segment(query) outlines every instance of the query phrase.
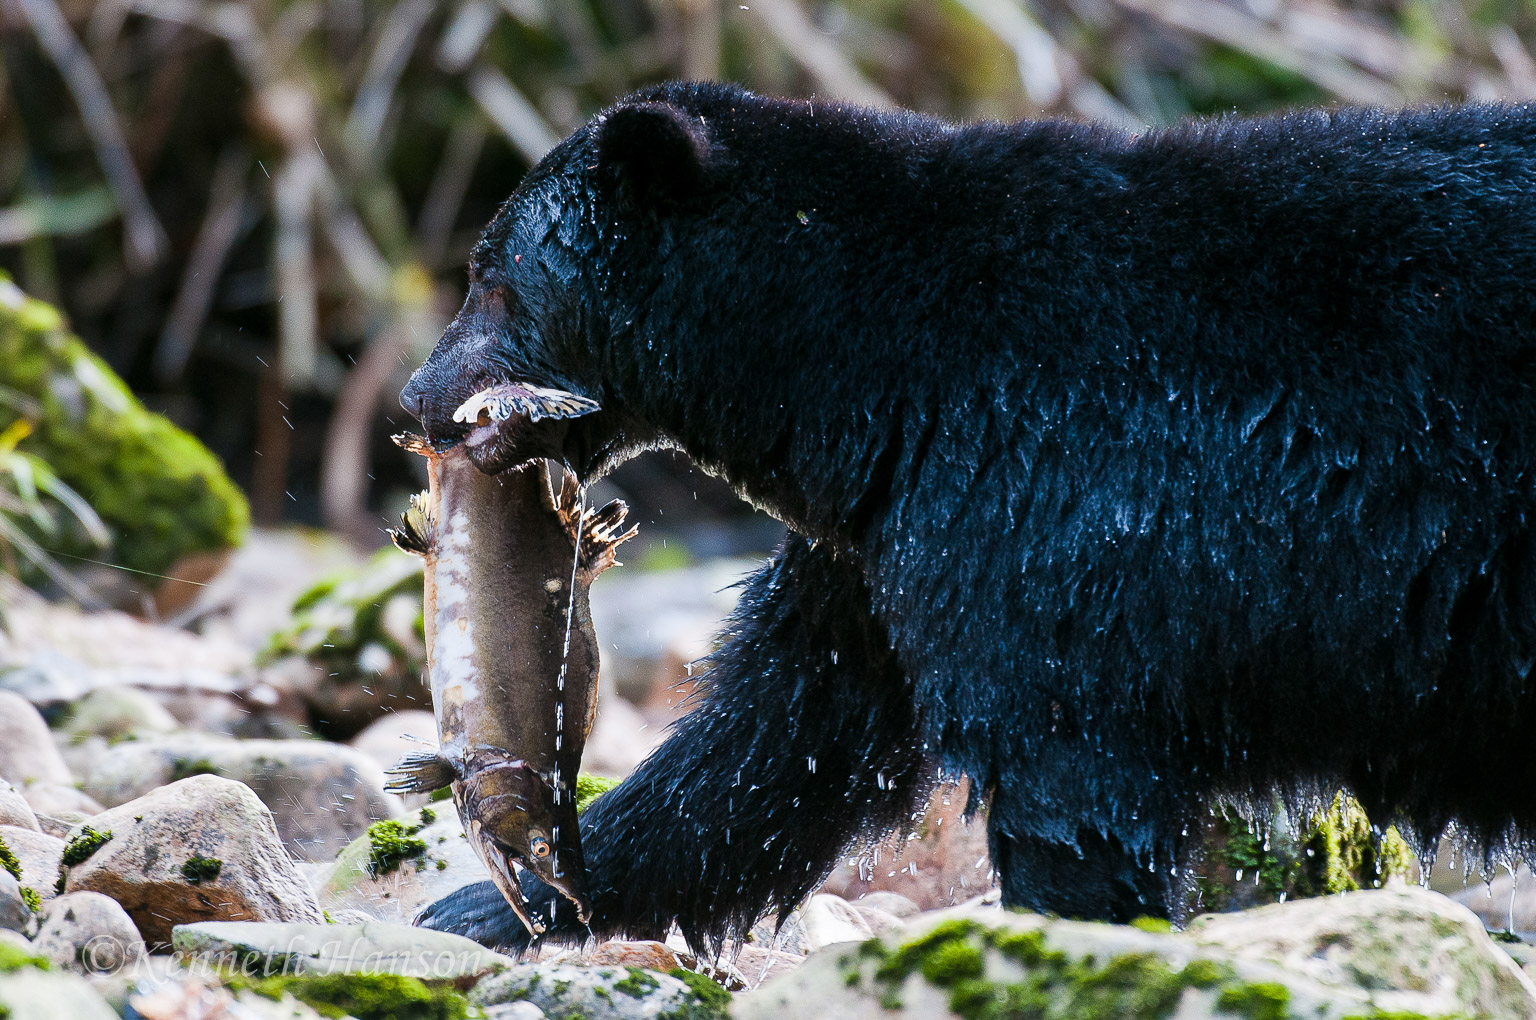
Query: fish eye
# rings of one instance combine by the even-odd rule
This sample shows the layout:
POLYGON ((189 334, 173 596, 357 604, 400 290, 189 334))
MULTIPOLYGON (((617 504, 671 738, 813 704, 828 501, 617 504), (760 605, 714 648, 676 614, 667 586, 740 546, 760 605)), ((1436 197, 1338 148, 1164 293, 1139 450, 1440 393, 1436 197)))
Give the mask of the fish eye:
POLYGON ((548 857, 550 853, 550 847, 548 842, 543 836, 533 836, 530 841, 530 849, 533 856, 539 859, 543 859, 548 857))

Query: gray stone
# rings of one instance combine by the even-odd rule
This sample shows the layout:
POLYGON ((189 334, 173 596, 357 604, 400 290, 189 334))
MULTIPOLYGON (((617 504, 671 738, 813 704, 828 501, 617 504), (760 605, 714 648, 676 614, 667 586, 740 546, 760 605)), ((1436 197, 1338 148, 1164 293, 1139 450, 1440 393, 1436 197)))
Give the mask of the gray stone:
MULTIPOLYGON (((174 973, 161 980, 147 981, 125 990, 124 1003, 135 1011, 131 1015, 148 1020, 318 1020, 322 1015, 284 991, 279 999, 273 999, 251 990, 232 991, 208 977, 174 973)), ((152 961, 166 958, 151 956, 152 961)))
POLYGON ((7 1016, 15 1020, 53 1020, 57 1018, 72 1020, 118 1020, 118 1015, 84 978, 76 974, 28 967, 0 974, 0 1016, 7 1016))
POLYGON ((45 817, 65 820, 72 824, 85 817, 96 814, 103 810, 103 805, 71 784, 39 781, 23 787, 21 792, 38 817, 40 829, 49 832, 49 824, 45 817))
POLYGON ((69 784, 72 778, 49 733, 48 728, 40 713, 24 698, 10 691, 0 690, 0 777, 22 790, 33 782, 69 784))
POLYGON ((34 951, 47 957, 57 966, 83 973, 112 973, 135 964, 145 956, 146 948, 136 927, 118 902, 98 893, 76 892, 54 898, 44 908, 33 944, 34 951))
POLYGON ((833 946, 811 957, 798 971, 737 997, 731 1014, 738 1020, 827 1017, 850 1020, 948 1015, 955 980, 979 976, 998 994, 1025 981, 1051 997, 1050 1015, 1074 1016, 1089 1006, 1078 994, 1090 990, 1102 1015, 1120 1015, 1104 997, 1117 983, 1083 983, 1085 977, 1114 968, 1131 989, 1164 988, 1179 1020, 1229 1017, 1241 1009, 1217 1009, 1220 997, 1280 997, 1287 1015, 1328 1020, 1385 1013, 1536 1018, 1536 986, 1492 943, 1473 914, 1434 893, 1395 887, 1289 903, 1197 919, 1187 933, 1150 933, 1131 927, 1057 920, 981 907, 964 907, 924 914, 903 929, 862 946, 833 946), (876 977, 880 961, 902 945, 914 947, 914 962, 905 976, 876 977), (919 950, 914 944, 946 922, 951 926, 919 950), (1017 950, 998 949, 997 938, 1024 939, 1017 950))
POLYGON ((313 740, 239 740, 193 733, 178 734, 118 744, 98 758, 82 784, 85 791, 108 805, 118 805, 190 774, 211 773, 244 783, 269 807, 284 842, 302 860, 329 861, 373 821, 388 818, 402 810, 400 799, 384 792, 383 768, 367 756, 347 746, 313 740))
POLYGON ((922 910, 918 904, 902 894, 884 891, 876 891, 865 895, 853 902, 855 906, 874 908, 904 920, 917 916, 922 910))
POLYGON ((40 829, 36 814, 21 793, 8 782, 0 778, 0 826, 8 826, 36 830, 40 829))
POLYGON ((208 920, 322 921, 317 902, 285 853, 268 810, 242 783, 202 774, 182 780, 92 818, 89 826, 99 833, 113 833, 87 859, 68 868, 66 891, 97 891, 114 898, 124 907, 150 946, 170 941, 172 925, 208 920), (219 861, 217 876, 191 879, 182 871, 196 857, 219 861))
POLYGON ((819 894, 810 898, 801 911, 800 919, 808 951, 812 952, 830 945, 848 942, 861 942, 871 937, 874 933, 870 925, 852 905, 839 897, 827 894, 819 894))
POLYGON ((494 973, 512 965, 514 961, 461 936, 421 928, 377 922, 354 925, 332 924, 287 924, 240 922, 206 922, 176 926, 171 943, 177 952, 209 962, 221 961, 247 966, 258 960, 264 973, 387 972, 427 979, 458 980, 494 973))
POLYGON ((519 1001, 491 1006, 484 1010, 487 1020, 545 1020, 547 1014, 533 1003, 526 1001, 519 1001))
POLYGON ((469 994, 470 1001, 485 1008, 520 1001, 531 1002, 548 1015, 563 1017, 578 1014, 590 1020, 653 1020, 667 1014, 685 1015, 688 1009, 699 1005, 696 995, 680 980, 658 972, 610 966, 578 966, 563 964, 522 963, 481 982, 469 994))
MULTIPOLYGON (((336 917, 339 911, 357 910, 384 921, 408 923, 420 908, 464 886, 488 879, 484 866, 464 836, 457 813, 448 801, 429 806, 435 820, 415 835, 426 844, 426 851, 420 858, 403 860, 395 870, 374 876, 369 870, 370 843, 364 835, 342 851, 326 875, 314 883, 321 907, 336 917)), ((400 820, 418 825, 421 818, 420 810, 402 815, 400 820)))
POLYGON ((19 882, 22 887, 33 889, 45 903, 53 897, 58 868, 64 845, 63 840, 33 830, 0 825, 0 840, 17 859, 22 871, 19 882))
POLYGON ((24 901, 20 892, 20 883, 7 871, 0 869, 0 928, 18 932, 26 930, 30 925, 34 916, 32 910, 24 901))
POLYGON ((124 685, 101 686, 89 692, 73 704, 61 730, 71 743, 80 743, 94 735, 112 743, 131 737, 174 732, 181 726, 157 698, 142 690, 124 685))

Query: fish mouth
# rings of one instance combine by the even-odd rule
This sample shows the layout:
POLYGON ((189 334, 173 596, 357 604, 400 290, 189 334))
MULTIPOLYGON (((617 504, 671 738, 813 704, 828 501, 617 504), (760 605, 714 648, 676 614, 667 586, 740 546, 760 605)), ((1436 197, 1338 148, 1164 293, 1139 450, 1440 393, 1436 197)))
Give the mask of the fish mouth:
POLYGON ((564 433, 562 422, 599 411, 599 405, 589 398, 570 392, 523 381, 504 381, 486 386, 470 396, 453 413, 455 427, 464 429, 463 443, 472 461, 483 473, 494 474, 530 461, 539 456, 550 456, 557 452, 558 443, 551 442, 564 433))
POLYGON ((473 845, 502 895, 533 936, 545 931, 544 921, 536 917, 523 891, 514 866, 521 866, 572 903, 582 924, 589 922, 592 913, 584 882, 584 867, 573 790, 557 791, 557 785, 526 762, 503 760, 474 771, 461 785, 455 797, 473 845))
POLYGON ((484 830, 479 820, 470 820, 471 836, 494 884, 532 937, 544 934, 546 928, 543 922, 534 916, 531 905, 523 893, 511 859, 484 830))

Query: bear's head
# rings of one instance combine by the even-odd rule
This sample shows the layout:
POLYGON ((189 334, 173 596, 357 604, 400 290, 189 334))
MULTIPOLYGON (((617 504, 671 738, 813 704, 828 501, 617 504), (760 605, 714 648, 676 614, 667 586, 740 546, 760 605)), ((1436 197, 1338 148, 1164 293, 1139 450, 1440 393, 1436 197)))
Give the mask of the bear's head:
POLYGON ((647 291, 646 274, 658 268, 681 223, 703 214, 710 202, 712 150, 707 120, 689 100, 720 100, 721 86, 669 86, 636 95, 602 114, 554 149, 532 170, 500 210, 470 255, 468 293, 462 308, 401 393, 401 405, 422 422, 431 440, 441 443, 462 439, 472 422, 454 419, 466 399, 490 386, 512 383, 549 398, 519 426, 513 453, 499 447, 497 463, 480 465, 494 471, 539 457, 557 458, 587 476, 633 451, 662 441, 651 429, 610 399, 614 376, 611 352, 615 337, 625 335, 635 315, 635 293, 647 291))

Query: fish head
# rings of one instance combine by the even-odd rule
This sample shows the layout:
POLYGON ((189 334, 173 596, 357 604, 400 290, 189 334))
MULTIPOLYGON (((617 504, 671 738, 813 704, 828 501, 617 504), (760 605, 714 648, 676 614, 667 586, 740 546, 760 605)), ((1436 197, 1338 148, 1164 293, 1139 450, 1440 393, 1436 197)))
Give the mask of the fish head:
POLYGON ((514 861, 569 899, 584 924, 591 918, 591 904, 585 888, 585 875, 574 791, 562 788, 524 761, 505 761, 480 769, 462 783, 460 805, 469 835, 502 895, 533 935, 543 931, 543 925, 533 918, 512 866, 514 861))

